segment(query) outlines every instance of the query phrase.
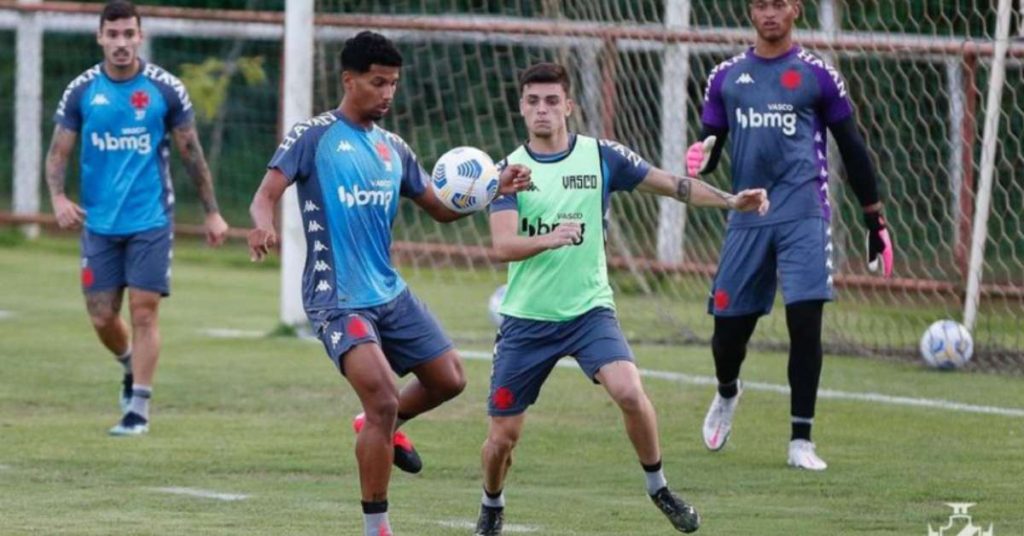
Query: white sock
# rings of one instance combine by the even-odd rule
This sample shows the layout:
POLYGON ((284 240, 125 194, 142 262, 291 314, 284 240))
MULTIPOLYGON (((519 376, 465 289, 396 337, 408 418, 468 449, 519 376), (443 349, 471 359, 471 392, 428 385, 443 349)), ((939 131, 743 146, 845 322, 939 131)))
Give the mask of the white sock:
POLYGON ((653 495, 662 488, 667 486, 667 481, 662 468, 662 463, 659 459, 657 463, 651 466, 647 466, 642 464, 646 480, 646 486, 648 495, 653 495))
POLYGON ((131 364, 132 352, 132 347, 129 345, 127 350, 123 354, 115 356, 115 359, 121 364, 124 369, 124 374, 131 374, 132 372, 131 364))
POLYGON ((364 536, 379 536, 384 535, 391 536, 392 534, 387 512, 371 514, 364 514, 364 536))
POLYGON ((151 386, 137 384, 133 384, 132 389, 132 397, 129 406, 128 411, 133 412, 148 420, 149 418, 149 405, 152 394, 152 390, 151 386))
POLYGON ((496 497, 492 497, 484 490, 482 494, 482 505, 493 508, 503 508, 505 505, 505 499, 503 489, 496 497))

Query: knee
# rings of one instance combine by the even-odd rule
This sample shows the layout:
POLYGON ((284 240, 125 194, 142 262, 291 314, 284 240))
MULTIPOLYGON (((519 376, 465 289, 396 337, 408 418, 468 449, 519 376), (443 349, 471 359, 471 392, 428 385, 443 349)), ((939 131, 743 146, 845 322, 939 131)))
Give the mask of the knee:
POLYGON ((120 321, 120 317, 118 313, 109 310, 102 312, 90 312, 89 316, 92 324, 96 330, 103 331, 113 328, 120 321))
POLYGON ((517 444, 519 439, 519 432, 517 431, 500 429, 491 431, 487 439, 487 447, 492 450, 504 455, 511 452, 517 444))
POLYGON ((363 407, 367 425, 393 426, 396 419, 399 403, 399 399, 397 390, 391 393, 381 392, 376 394, 369 400, 364 402, 363 407))
POLYGON ((155 308, 145 307, 133 307, 131 313, 131 320, 133 328, 138 329, 151 329, 157 326, 157 312, 155 308))
POLYGON ((446 400, 452 399, 460 394, 465 390, 467 382, 465 375, 460 367, 440 388, 440 393, 444 398, 446 400))
POLYGON ((637 413, 643 410, 648 404, 648 398, 642 389, 638 387, 631 387, 617 392, 613 396, 614 400, 623 412, 628 413, 637 413))

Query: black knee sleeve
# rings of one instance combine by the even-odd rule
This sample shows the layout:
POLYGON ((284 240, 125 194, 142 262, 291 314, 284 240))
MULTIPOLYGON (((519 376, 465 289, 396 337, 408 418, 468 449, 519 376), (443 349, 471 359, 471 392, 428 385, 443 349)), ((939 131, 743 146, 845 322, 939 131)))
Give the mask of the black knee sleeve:
POLYGON ((803 419, 810 419, 814 418, 817 393, 821 372, 823 355, 821 337, 824 301, 806 301, 791 304, 786 307, 787 323, 790 339, 790 348, 788 370, 788 376, 791 388, 791 416, 803 419))

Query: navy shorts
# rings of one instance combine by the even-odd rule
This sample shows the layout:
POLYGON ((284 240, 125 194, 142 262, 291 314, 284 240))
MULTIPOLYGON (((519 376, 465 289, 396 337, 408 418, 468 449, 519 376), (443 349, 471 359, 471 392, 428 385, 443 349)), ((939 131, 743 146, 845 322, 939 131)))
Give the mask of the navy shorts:
POLYGON ((173 227, 171 225, 127 235, 108 235, 93 233, 87 229, 83 230, 81 237, 81 281, 83 292, 87 293, 114 290, 126 287, 158 293, 167 297, 170 291, 171 263, 173 252, 173 227))
POLYGON ((407 287, 396 298, 382 305, 356 309, 334 309, 309 312, 309 318, 328 355, 342 374, 344 374, 343 358, 347 352, 357 345, 372 342, 380 346, 392 369, 398 375, 403 376, 416 367, 439 357, 453 347, 452 341, 446 336, 437 320, 422 302, 407 287))
POLYGON ((718 316, 743 316, 756 313, 767 314, 771 311, 775 296, 777 280, 781 279, 784 300, 787 305, 803 301, 820 300, 829 301, 833 299, 832 254, 831 230, 827 221, 819 218, 809 218, 772 225, 728 230, 722 250, 722 255, 709 298, 708 313, 718 316))
POLYGON ((560 322, 531 320, 505 316, 498 333, 492 367, 488 412, 492 416, 508 416, 521 414, 538 399, 541 387, 558 361, 565 356, 573 356, 585 374, 597 384, 595 377, 601 367, 611 362, 635 360, 624 336, 614 311, 600 306, 572 320, 560 322))

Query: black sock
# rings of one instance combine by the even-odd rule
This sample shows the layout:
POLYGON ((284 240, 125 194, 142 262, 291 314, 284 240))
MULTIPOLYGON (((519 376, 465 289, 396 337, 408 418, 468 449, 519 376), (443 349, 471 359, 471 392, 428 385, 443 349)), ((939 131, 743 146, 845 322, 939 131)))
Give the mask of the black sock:
POLYGON ((656 472, 662 469, 662 460, 659 459, 656 463, 648 465, 641 463, 644 471, 649 473, 656 472))
MULTIPOLYGON (((714 332, 711 343, 717 377, 719 384, 719 391, 722 396, 735 396, 735 391, 730 395, 722 394, 722 387, 732 384, 735 388, 735 383, 739 376, 741 366, 746 356, 746 347, 759 319, 759 314, 754 314, 738 317, 715 317, 714 332)), ((731 391, 726 388, 726 393, 731 391)))
POLYGON ((786 307, 787 322, 790 338, 790 348, 788 370, 788 377, 791 389, 791 415, 794 420, 792 430, 793 439, 810 439, 810 433, 814 415, 821 372, 823 355, 821 339, 821 330, 824 301, 807 301, 791 304, 786 307))
POLYGON ((364 501, 361 502, 362 508, 364 514, 377 514, 384 513, 388 511, 388 500, 382 501, 374 501, 370 502, 364 501))
POLYGON ((801 421, 793 421, 791 424, 791 440, 796 440, 800 439, 810 441, 811 439, 811 435, 812 423, 801 421))
POLYGON ((738 381, 734 381, 728 384, 719 384, 717 388, 719 394, 724 398, 731 398, 736 396, 739 392, 738 381))

